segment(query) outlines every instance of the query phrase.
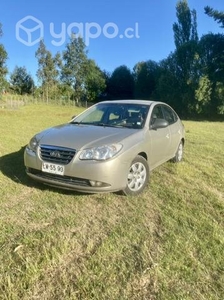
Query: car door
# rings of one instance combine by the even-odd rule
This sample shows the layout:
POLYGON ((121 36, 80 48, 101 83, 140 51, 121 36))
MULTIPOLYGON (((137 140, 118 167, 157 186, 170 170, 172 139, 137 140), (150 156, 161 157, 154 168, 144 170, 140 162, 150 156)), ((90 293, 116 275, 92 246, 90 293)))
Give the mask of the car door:
POLYGON ((179 120, 176 114, 170 107, 166 105, 162 105, 163 114, 165 119, 167 120, 169 124, 170 136, 170 144, 168 149, 168 153, 170 159, 171 158, 175 155, 176 152, 181 139, 181 134, 179 120))
POLYGON ((168 160, 169 156, 169 154, 168 150, 170 146, 170 135, 169 126, 168 126, 164 128, 153 129, 152 126, 154 123, 156 119, 164 119, 164 117, 161 105, 158 104, 153 108, 150 119, 149 126, 149 160, 150 168, 152 169, 159 165, 168 160))

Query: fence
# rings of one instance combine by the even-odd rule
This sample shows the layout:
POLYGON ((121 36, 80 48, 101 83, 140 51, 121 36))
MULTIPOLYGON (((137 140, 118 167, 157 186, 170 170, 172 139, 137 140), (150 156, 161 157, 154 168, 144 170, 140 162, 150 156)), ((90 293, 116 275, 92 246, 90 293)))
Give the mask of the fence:
POLYGON ((3 95, 1 100, 0 101, 0 108, 5 109, 17 109, 25 105, 34 104, 38 104, 66 106, 88 107, 92 105, 94 104, 91 102, 83 101, 77 102, 73 100, 67 99, 50 99, 47 101, 40 98, 36 98, 31 96, 9 95, 3 95))

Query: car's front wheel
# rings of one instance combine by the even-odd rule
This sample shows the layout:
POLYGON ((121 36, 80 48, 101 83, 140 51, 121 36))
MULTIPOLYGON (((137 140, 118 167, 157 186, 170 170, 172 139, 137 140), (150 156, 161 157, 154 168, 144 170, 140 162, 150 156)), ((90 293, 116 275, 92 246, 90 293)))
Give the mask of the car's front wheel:
POLYGON ((176 163, 182 161, 183 157, 184 145, 182 140, 179 145, 175 155, 172 160, 175 164, 176 163))
POLYGON ((147 184, 149 179, 149 168, 146 159, 141 156, 138 155, 132 162, 129 171, 127 175, 127 183, 126 188, 122 192, 126 195, 137 195, 141 193, 147 184))

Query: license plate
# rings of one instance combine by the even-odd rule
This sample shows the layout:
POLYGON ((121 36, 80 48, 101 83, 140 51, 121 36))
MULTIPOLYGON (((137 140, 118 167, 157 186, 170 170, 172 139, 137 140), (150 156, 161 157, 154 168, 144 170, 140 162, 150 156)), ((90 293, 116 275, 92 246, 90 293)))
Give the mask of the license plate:
POLYGON ((45 172, 53 174, 62 175, 64 175, 64 166, 59 165, 55 164, 49 163, 44 162, 42 165, 42 171, 45 172))

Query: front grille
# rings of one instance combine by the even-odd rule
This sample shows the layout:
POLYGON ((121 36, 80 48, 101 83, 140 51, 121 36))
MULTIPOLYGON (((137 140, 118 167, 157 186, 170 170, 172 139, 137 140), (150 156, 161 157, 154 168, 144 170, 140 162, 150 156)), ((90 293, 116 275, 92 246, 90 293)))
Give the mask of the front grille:
POLYGON ((69 163, 73 158, 76 152, 76 150, 74 149, 62 147, 45 145, 40 145, 40 155, 42 160, 48 162, 60 164, 65 165, 69 163))
POLYGON ((91 186, 89 180, 75 177, 68 176, 64 176, 53 174, 43 172, 35 169, 29 168, 27 170, 28 172, 41 178, 44 179, 52 180, 53 181, 67 184, 71 185, 80 186, 87 186, 85 187, 91 186))

